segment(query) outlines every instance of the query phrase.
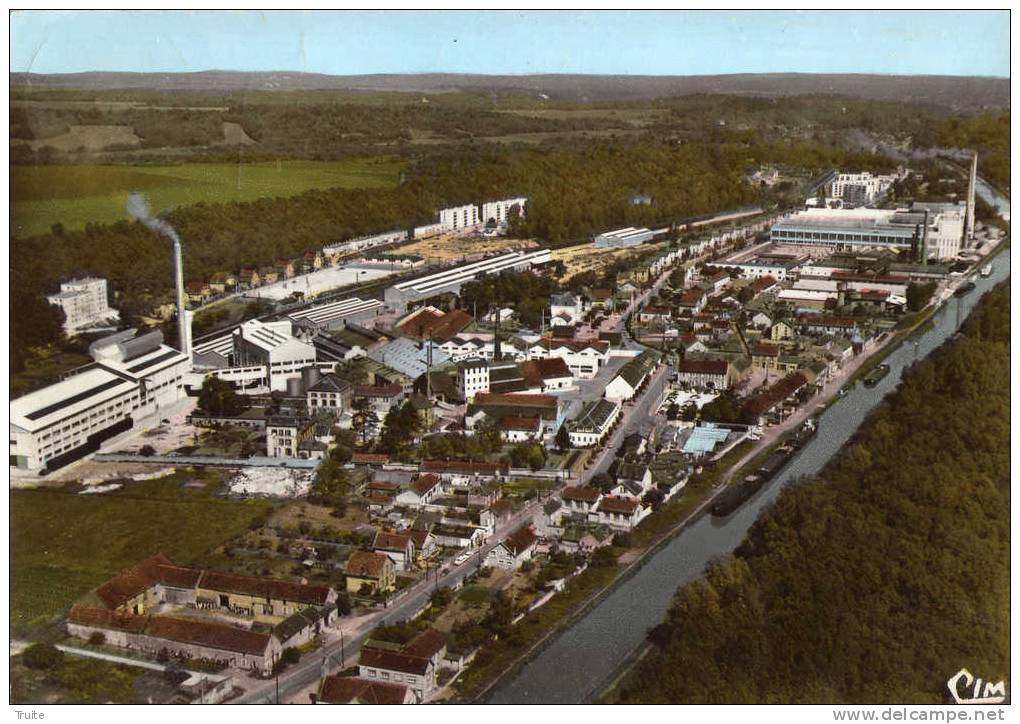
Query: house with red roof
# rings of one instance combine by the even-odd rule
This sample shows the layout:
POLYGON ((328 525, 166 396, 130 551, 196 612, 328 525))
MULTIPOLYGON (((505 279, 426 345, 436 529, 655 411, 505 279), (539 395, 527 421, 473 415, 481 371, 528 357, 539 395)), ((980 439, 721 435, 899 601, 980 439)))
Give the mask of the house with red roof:
POLYGON ((398 532, 383 530, 379 530, 376 534, 373 544, 373 551, 384 554, 392 560, 396 571, 406 571, 412 569, 415 559, 415 547, 413 539, 408 532, 398 532))
POLYGON ((365 704, 390 705, 417 704, 414 692, 405 685, 377 681, 336 674, 323 679, 315 699, 315 704, 336 705, 365 704))
POLYGON ((411 481, 410 485, 396 496, 396 504, 417 508, 431 504, 442 492, 441 479, 439 475, 434 473, 421 473, 411 481))
POLYGON ((506 570, 518 570, 524 562, 530 560, 534 553, 537 537, 530 525, 520 528, 512 533, 505 539, 497 544, 485 557, 485 565, 506 570))

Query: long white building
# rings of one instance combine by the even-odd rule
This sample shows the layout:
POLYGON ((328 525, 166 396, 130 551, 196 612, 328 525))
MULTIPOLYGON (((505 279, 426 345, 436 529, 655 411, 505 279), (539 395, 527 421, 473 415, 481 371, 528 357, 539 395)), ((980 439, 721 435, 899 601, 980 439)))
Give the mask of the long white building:
POLYGON ((505 270, 525 271, 536 265, 548 263, 551 259, 551 252, 547 248, 533 251, 516 251, 480 261, 458 266, 454 268, 399 283, 387 288, 384 294, 385 302, 399 312, 405 311, 409 303, 426 299, 444 293, 459 293, 462 285, 475 279, 484 274, 497 274, 505 270))
POLYGON ((789 215, 774 224, 770 232, 770 238, 774 243, 832 247, 839 249, 861 249, 871 247, 898 249, 922 248, 929 259, 950 259, 958 255, 963 247, 966 206, 962 204, 915 203, 910 209, 837 209, 809 208, 789 215))
POLYGON ((99 341, 90 348, 94 361, 60 382, 13 400, 10 405, 10 465, 19 469, 44 472, 54 470, 98 449, 100 443, 132 427, 135 422, 177 402, 184 397, 183 378, 189 367, 189 357, 163 344, 162 334, 157 331, 136 337, 132 329, 99 341))
POLYGON ((100 278, 81 278, 61 284, 59 293, 46 297, 49 303, 62 309, 65 315, 63 326, 66 335, 72 336, 83 330, 119 320, 119 312, 108 305, 107 280, 100 278))

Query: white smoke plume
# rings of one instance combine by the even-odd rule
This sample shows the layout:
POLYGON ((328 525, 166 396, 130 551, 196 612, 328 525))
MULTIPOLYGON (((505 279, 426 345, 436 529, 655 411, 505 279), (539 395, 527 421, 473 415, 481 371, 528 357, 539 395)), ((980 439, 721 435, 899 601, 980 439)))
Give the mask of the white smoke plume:
POLYGON ((130 216, 138 221, 148 228, 167 237, 176 243, 180 243, 177 233, 167 222, 154 216, 144 195, 134 191, 129 196, 127 204, 127 210, 130 216))

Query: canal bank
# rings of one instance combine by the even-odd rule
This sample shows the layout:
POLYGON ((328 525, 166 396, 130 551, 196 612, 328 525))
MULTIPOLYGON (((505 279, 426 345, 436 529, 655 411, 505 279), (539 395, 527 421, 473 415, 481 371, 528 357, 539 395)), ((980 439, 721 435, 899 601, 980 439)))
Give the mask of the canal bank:
POLYGON ((870 411, 897 386, 904 369, 930 353, 953 334, 983 294, 1009 276, 1009 250, 998 255, 992 277, 976 279, 976 290, 945 305, 932 316, 932 326, 910 343, 891 350, 886 359, 891 371, 872 388, 859 386, 830 406, 820 418, 820 432, 775 479, 728 518, 700 517, 663 544, 630 575, 621 575, 614 588, 545 644, 533 658, 496 685, 487 700, 491 703, 582 703, 593 699, 617 676, 621 667, 640 650, 648 630, 663 620, 677 588, 700 574, 712 559, 733 552, 754 522, 790 481, 816 473, 847 442, 870 411))

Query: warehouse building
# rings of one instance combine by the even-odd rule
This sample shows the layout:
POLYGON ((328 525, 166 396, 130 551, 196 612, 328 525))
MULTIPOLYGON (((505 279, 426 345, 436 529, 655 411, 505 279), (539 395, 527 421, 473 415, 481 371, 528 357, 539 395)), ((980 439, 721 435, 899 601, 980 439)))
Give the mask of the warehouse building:
POLYGON ((604 232, 595 236, 593 244, 597 247, 626 247, 637 246, 653 239, 654 234, 651 230, 644 228, 627 227, 625 228, 604 232))
POLYGON ((410 303, 427 299, 446 293, 458 294, 463 284, 473 281, 485 274, 498 274, 503 271, 526 271, 537 265, 548 263, 551 259, 551 252, 547 248, 533 251, 517 251, 484 260, 463 265, 419 278, 398 283, 386 289, 384 294, 385 302, 399 312, 405 311, 410 303))
POLYGON ((128 330, 97 341, 90 348, 94 362, 83 367, 62 381, 13 400, 10 406, 10 465, 22 470, 49 472, 97 450, 102 442, 132 427, 137 420, 153 415, 184 397, 183 378, 189 367, 188 358, 182 353, 163 344, 162 332, 157 331, 135 337, 135 330, 128 330))

